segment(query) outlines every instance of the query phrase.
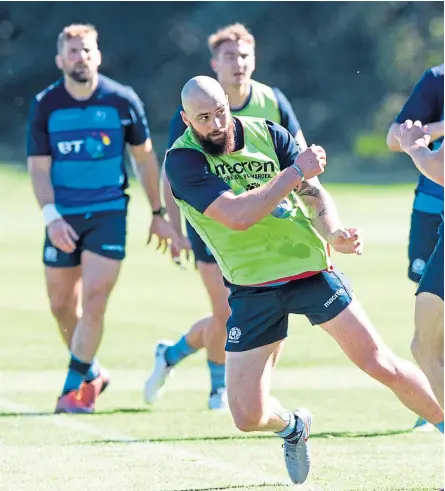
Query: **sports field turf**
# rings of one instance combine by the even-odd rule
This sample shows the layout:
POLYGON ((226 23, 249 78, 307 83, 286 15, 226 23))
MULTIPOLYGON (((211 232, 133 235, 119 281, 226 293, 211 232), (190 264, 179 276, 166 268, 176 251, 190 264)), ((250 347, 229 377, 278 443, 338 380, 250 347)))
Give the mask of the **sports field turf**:
MULTIPOLYGON (((118 286, 112 296, 106 321, 106 331, 98 357, 112 372, 112 385, 99 400, 95 416, 51 415, 61 388, 68 358, 48 309, 41 264, 42 221, 25 174, 0 168, 0 308, 0 491, 137 491, 232 490, 269 491, 295 488, 289 485, 279 438, 254 434, 244 435, 235 428, 229 415, 206 410, 209 382, 203 351, 179 366, 163 398, 153 409, 143 405, 142 387, 153 362, 153 347, 158 339, 175 339, 196 319, 207 311, 207 299, 192 264, 183 272, 145 243, 150 212, 137 184, 131 189, 128 254, 118 286)), ((443 441, 439 433, 409 433, 415 418, 395 397, 352 366, 330 338, 303 318, 292 317, 290 335, 274 380, 274 392, 288 408, 308 407, 315 415, 311 439, 313 466, 309 481, 298 490, 353 491, 438 490, 443 484, 443 441)), ((413 330, 414 287, 406 278, 406 242, 413 186, 372 187, 327 185, 337 202, 345 224, 362 228, 366 243, 363 257, 336 257, 336 262, 352 281, 355 291, 386 341, 398 354, 410 358, 409 345, 413 330)))

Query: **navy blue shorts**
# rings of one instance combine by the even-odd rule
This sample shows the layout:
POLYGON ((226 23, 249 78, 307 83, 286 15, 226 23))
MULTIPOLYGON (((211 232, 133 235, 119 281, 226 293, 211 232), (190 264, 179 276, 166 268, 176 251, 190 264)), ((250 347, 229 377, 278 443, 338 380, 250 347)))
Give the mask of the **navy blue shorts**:
POLYGON ((444 300, 444 241, 443 236, 441 236, 432 254, 427 263, 417 291, 416 295, 422 292, 426 292, 434 294, 438 296, 444 300))
POLYGON ((123 260, 125 256, 126 234, 126 211, 111 211, 109 212, 99 212, 76 215, 65 215, 64 218, 74 229, 79 236, 76 249, 71 253, 66 253, 56 248, 52 245, 46 231, 43 254, 43 261, 46 266, 53 267, 74 267, 81 264, 81 255, 84 249, 104 257, 117 260, 123 260))
POLYGON ((216 263, 216 260, 204 242, 188 221, 186 221, 186 225, 187 235, 190 241, 194 255, 196 261, 201 261, 207 263, 216 263))
POLYGON ((411 217, 411 224, 410 228, 408 252, 409 260, 408 277, 415 282, 419 284, 427 263, 437 243, 438 237, 437 232, 442 220, 441 214, 431 214, 413 210, 411 217))
POLYGON ((230 290, 229 302, 232 312, 227 324, 227 335, 226 351, 238 352, 245 351, 270 344, 283 339, 287 337, 289 314, 301 314, 306 316, 313 325, 322 324, 334 318, 344 310, 352 302, 352 290, 349 282, 343 274, 335 270, 331 272, 322 272, 307 278, 291 281, 281 286, 273 287, 245 287, 231 285, 230 290))

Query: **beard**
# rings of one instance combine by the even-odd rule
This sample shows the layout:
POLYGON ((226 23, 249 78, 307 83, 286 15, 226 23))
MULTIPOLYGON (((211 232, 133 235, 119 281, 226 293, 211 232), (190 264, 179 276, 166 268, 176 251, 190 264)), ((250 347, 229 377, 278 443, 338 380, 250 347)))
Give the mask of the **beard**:
POLYGON ((93 79, 93 75, 89 67, 75 67, 69 72, 67 72, 67 75, 73 80, 78 83, 84 84, 89 83, 93 79))
POLYGON ((234 150, 235 144, 235 126, 232 118, 227 129, 224 133, 223 138, 218 142, 214 142, 211 138, 211 133, 207 134, 205 137, 201 135, 191 126, 191 129, 195 137, 202 147, 205 153, 214 156, 226 155, 230 153, 234 150))

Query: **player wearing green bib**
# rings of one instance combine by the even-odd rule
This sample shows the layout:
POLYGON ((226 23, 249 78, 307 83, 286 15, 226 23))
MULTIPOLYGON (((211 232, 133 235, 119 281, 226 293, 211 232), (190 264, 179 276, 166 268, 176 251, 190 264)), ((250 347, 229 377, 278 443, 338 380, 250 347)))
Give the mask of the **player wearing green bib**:
MULTIPOLYGON (((174 367, 181 361, 201 348, 206 347, 211 386, 208 405, 210 409, 226 409, 228 405, 225 385, 225 355, 226 325, 230 312, 228 304, 228 291, 223 282, 223 278, 215 257, 188 220, 186 221, 187 237, 179 240, 179 247, 172 247, 172 257, 179 257, 181 248, 192 248, 196 265, 211 301, 212 313, 200 319, 176 342, 165 340, 159 342, 156 347, 154 368, 145 385, 145 401, 151 405, 161 394, 161 388, 174 367)), ((209 47, 212 54, 211 64, 218 80, 228 95, 232 115, 241 116, 260 117, 281 124, 293 135, 303 150, 307 146, 298 121, 288 100, 278 88, 268 86, 251 79, 255 66, 255 40, 243 25, 235 24, 221 29, 209 37, 209 47)), ((179 237, 182 237, 181 219, 178 207, 172 197, 169 182, 165 179, 164 193, 168 213, 179 237)), ((170 123, 169 149, 187 128, 182 119, 181 112, 183 108, 179 107, 170 123)))
POLYGON ((327 243, 339 252, 360 254, 362 246, 357 230, 342 228, 334 203, 315 176, 323 171, 326 161, 324 150, 313 145, 302 153, 292 136, 280 125, 262 119, 232 117, 223 88, 210 77, 195 77, 182 90, 183 117, 188 129, 167 154, 165 168, 174 196, 182 210, 215 256, 230 290, 229 301, 231 312, 227 327, 227 390, 230 409, 236 426, 243 431, 271 431, 284 440, 284 456, 289 476, 294 483, 304 483, 310 470, 309 436, 312 418, 308 409, 286 410, 270 393, 271 377, 287 333, 289 314, 302 314, 329 333, 357 366, 390 389, 409 408, 443 430, 443 413, 422 370, 395 356, 382 341, 354 297, 346 279, 330 263, 327 243))
MULTIPOLYGON (((275 214, 263 218, 261 222, 245 230, 243 225, 232 230, 228 229, 225 225, 206 216, 184 200, 177 201, 187 219, 203 239, 216 259, 224 277, 232 284, 243 285, 254 285, 266 283, 289 276, 295 276, 312 271, 328 270, 330 264, 325 243, 315 230, 305 213, 301 202, 295 192, 291 192, 284 200, 275 214), (265 263, 257 261, 265 249, 270 255, 265 263), (298 243, 294 244, 288 239, 293 235, 298 236, 298 243), (241 235, 239 229, 245 231, 241 235)), ((223 162, 219 156, 206 155, 209 170, 229 186, 236 195, 241 194, 247 189, 254 189, 267 182, 281 171, 271 134, 265 120, 257 118, 240 118, 235 121, 242 121, 242 130, 244 134, 244 141, 240 143, 240 149, 225 157, 223 162)), ((187 130, 183 136, 176 141, 170 150, 183 149, 191 149, 201 151, 202 147, 191 130, 187 130)))

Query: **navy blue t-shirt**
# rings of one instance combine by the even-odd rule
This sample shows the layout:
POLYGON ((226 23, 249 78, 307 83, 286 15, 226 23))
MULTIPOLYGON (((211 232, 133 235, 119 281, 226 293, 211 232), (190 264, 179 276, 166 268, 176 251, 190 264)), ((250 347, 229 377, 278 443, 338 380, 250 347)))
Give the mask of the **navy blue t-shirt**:
MULTIPOLYGON (((444 65, 442 64, 426 71, 416 85, 401 111, 394 121, 399 124, 403 123, 408 119, 414 120, 419 120, 424 124, 440 121, 444 119, 444 65)), ((429 213, 439 213, 443 212, 443 208, 444 192, 443 187, 435 183, 424 176, 420 174, 418 185, 416 190, 417 196, 414 205, 414 209, 429 213)), ((434 148, 438 148, 443 140, 443 137, 434 142, 434 148)))
MULTIPOLYGON (((206 157, 199 150, 178 148, 167 152, 165 164, 165 170, 175 197, 184 201, 202 213, 225 191, 229 190, 230 186, 222 179, 210 171, 206 157)), ((294 163, 299 153, 299 148, 293 136, 284 128, 276 123, 266 120, 267 124, 282 171, 294 163)), ((244 132, 241 122, 235 117, 235 152, 244 146, 244 132)))
POLYGON ((100 74, 98 85, 91 97, 86 100, 76 100, 66 91, 63 78, 36 96, 32 103, 29 116, 27 138, 27 156, 52 156, 51 179, 54 190, 56 207, 61 214, 76 214, 97 211, 126 209, 128 199, 124 191, 128 184, 124 161, 125 143, 135 146, 142 144, 150 137, 147 120, 142 102, 131 87, 124 86, 100 74))
MULTIPOLYGON (((272 88, 276 98, 280 115, 280 121, 278 123, 289 131, 294 137, 301 128, 300 124, 296 117, 290 102, 278 88, 272 88)), ((187 127, 183 121, 180 113, 184 109, 180 105, 170 122, 168 143, 167 147, 170 148, 176 140, 178 138, 184 133, 187 127)), ((248 98, 242 107, 235 108, 231 108, 232 115, 236 116, 236 112, 244 109, 250 102, 252 95, 252 90, 251 90, 248 98)))

